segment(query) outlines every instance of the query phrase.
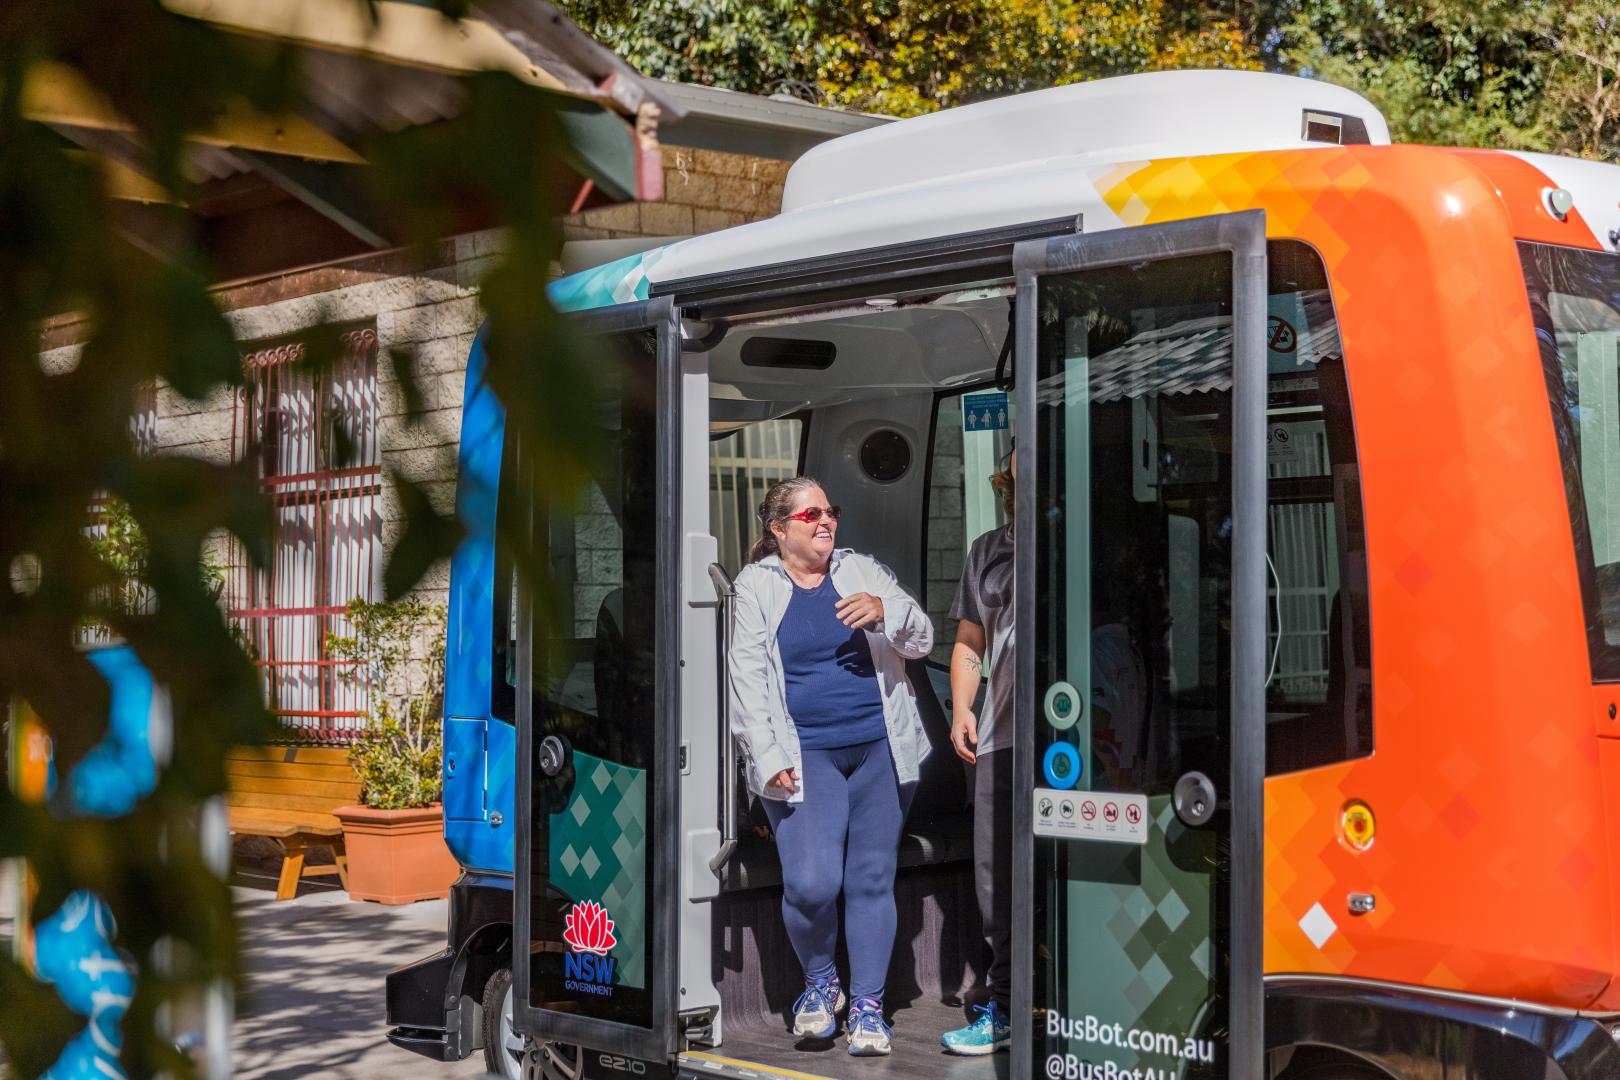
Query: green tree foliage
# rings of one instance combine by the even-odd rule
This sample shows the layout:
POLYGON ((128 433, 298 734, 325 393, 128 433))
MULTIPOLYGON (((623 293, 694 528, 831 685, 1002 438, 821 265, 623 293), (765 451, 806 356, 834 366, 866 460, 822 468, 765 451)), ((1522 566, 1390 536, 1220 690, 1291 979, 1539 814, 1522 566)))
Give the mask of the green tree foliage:
POLYGON ((1287 28, 1281 57, 1291 68, 1361 91, 1385 114, 1396 137, 1402 141, 1471 146, 1541 146, 1537 109, 1544 73, 1532 55, 1535 45, 1525 21, 1523 0, 1317 0, 1303 5, 1287 28))
POLYGON ((1612 0, 1579 0, 1562 10, 1562 18, 1542 19, 1538 37, 1547 48, 1542 60, 1547 63, 1546 90, 1542 105, 1552 149, 1604 160, 1620 160, 1620 6, 1612 0))
POLYGON ((750 4, 737 0, 656 0, 638 5, 617 0, 573 0, 562 6, 607 44, 648 74, 758 93, 787 92, 846 107, 905 117, 993 96, 1110 75, 1174 67, 1259 67, 1259 52, 1236 18, 1212 14, 1195 23, 1161 0, 1114 3, 1103 0, 862 0, 852 3, 819 2, 750 4))
POLYGON ((442 723, 441 718, 446 640, 446 608, 412 597, 393 603, 372 603, 356 598, 347 605, 346 614, 352 634, 327 634, 327 652, 333 659, 355 661, 355 668, 343 670, 342 679, 351 686, 363 687, 370 703, 368 724, 351 748, 350 761, 361 784, 361 803, 376 809, 411 809, 432 806, 441 797, 442 723))
POLYGON ((1381 108, 1397 141, 1571 152, 1601 159, 1620 159, 1620 11, 1611 0, 1306 0, 1282 29, 1279 58, 1287 68, 1359 90, 1381 108))
POLYGON ((1368 96, 1386 115, 1397 140, 1435 144, 1543 149, 1620 160, 1620 10, 1612 0, 905 0, 855 0, 851 3, 723 0, 564 0, 563 6, 608 44, 651 75, 759 93, 787 92, 829 104, 905 117, 988 97, 1108 76, 1174 68, 1259 68, 1298 73, 1347 86, 1368 96))
POLYGON ((814 49, 815 76, 825 97, 834 104, 900 116, 914 115, 983 98, 1120 74, 1159 69, 1217 67, 1259 68, 1258 56, 1235 23, 1217 18, 1191 31, 1178 27, 1159 0, 1121 4, 1097 0, 978 0, 970 5, 944 0, 865 0, 845 7, 839 25, 830 25, 814 49))
MULTIPOLYGON (((91 889, 108 903, 118 923, 117 944, 138 968, 138 989, 125 1017, 123 1063, 130 1076, 191 1075, 191 1064, 158 1034, 160 1011, 237 972, 238 953, 228 886, 209 871, 200 849, 196 809, 225 790, 224 753, 273 734, 257 673, 225 623, 210 576, 199 570, 209 537, 229 532, 261 566, 269 555, 270 511, 251 460, 234 465, 138 454, 128 431, 137 391, 159 381, 194 401, 243 385, 241 354, 207 286, 213 278, 198 221, 187 215, 183 141, 243 102, 268 115, 300 110, 306 83, 295 53, 168 13, 156 0, 10 0, 0 8, 0 495, 0 704, 27 701, 52 740, 56 774, 66 778, 106 730, 110 690, 81 649, 81 629, 92 624, 127 642, 170 697, 173 753, 154 790, 123 817, 77 815, 59 795, 38 806, 0 787, 0 858, 25 857, 38 887, 33 912, 48 917, 74 889, 91 889), (27 119, 24 88, 46 63, 70 66, 132 123, 129 137, 172 201, 153 243, 133 241, 96 165, 45 125, 27 119), (72 369, 44 368, 39 359, 46 321, 69 313, 84 317, 89 338, 72 369), (94 512, 111 498, 119 509, 100 543, 94 539, 94 512), (143 602, 129 603, 132 578, 143 602)), ((558 163, 566 145, 547 93, 492 72, 465 79, 460 119, 382 137, 362 147, 377 205, 392 208, 398 233, 423 246, 453 231, 456 214, 468 208, 509 227, 510 249, 484 281, 489 379, 507 406, 508 423, 536 456, 535 495, 572 500, 596 437, 588 402, 596 377, 571 351, 544 296, 558 244, 554 219, 570 186, 558 163)), ((0 1053, 21 1076, 39 1075, 85 1023, 0 950, 0 1053)), ((395 475, 407 522, 385 574, 390 597, 401 595, 459 539, 459 525, 436 512, 426 492, 395 475)), ((335 358, 337 333, 314 333, 306 351, 313 367, 335 358)), ((522 534, 508 537, 525 575, 542 567, 522 534)), ((395 373, 413 401, 410 357, 394 357, 395 373)))
POLYGON ((578 24, 648 76, 767 94, 807 77, 806 61, 825 10, 834 6, 826 0, 767 0, 757 3, 734 0, 566 0, 561 5, 578 24))

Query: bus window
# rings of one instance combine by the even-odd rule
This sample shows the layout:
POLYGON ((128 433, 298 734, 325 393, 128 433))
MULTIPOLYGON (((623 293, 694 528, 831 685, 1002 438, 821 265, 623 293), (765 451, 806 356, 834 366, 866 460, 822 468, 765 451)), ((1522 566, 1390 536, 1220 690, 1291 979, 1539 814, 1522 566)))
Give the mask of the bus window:
MULTIPOLYGON (((1354 429, 1337 325, 1325 270, 1315 250, 1295 240, 1269 243, 1268 396, 1268 600, 1270 607, 1267 662, 1268 774, 1298 771, 1372 753, 1371 685, 1366 556, 1354 429)), ((1177 596, 1172 582, 1171 607, 1177 596)))
POLYGON ((929 662, 948 667, 956 629, 948 617, 966 555, 978 537, 1009 522, 1002 499, 991 487, 990 477, 1001 469, 1011 446, 1013 418, 1010 395, 992 388, 985 387, 943 396, 937 399, 929 476, 924 559, 926 609, 936 629, 936 644, 929 662))
MULTIPOLYGON (((549 582, 535 602, 534 716, 545 717, 547 731, 565 735, 573 747, 624 764, 641 765, 650 748, 626 733, 637 726, 628 720, 651 707, 650 631, 645 605, 626 604, 626 596, 650 595, 655 559, 647 528, 654 491, 649 479, 653 432, 645 395, 627 392, 622 399, 603 402, 603 457, 572 504, 535 512, 536 547, 547 559, 549 582)), ((517 477, 517 450, 509 438, 504 448, 497 512, 496 581, 493 609, 492 712, 497 720, 513 723, 515 708, 518 573, 507 540, 519 526, 527 504, 517 477)), ((651 337, 628 339, 633 347, 651 350, 651 337)), ((630 378, 615 370, 613 381, 636 387, 630 378)), ((643 357, 626 350, 625 370, 643 357)))
POLYGON ((1620 258, 1610 254, 1521 242, 1520 253, 1542 355, 1560 453, 1582 587, 1593 678, 1599 681, 1620 681, 1620 258))
POLYGON ((799 471, 804 422, 797 418, 784 418, 748 425, 714 439, 710 445, 710 527, 718 543, 720 564, 734 577, 741 569, 759 529, 757 511, 768 489, 778 481, 793 477, 799 471))

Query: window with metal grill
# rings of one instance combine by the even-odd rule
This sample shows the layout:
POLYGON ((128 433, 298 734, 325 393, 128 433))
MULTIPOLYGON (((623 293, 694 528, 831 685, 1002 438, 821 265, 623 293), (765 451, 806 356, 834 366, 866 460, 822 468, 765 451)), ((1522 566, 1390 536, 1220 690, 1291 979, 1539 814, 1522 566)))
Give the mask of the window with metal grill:
POLYGON ((363 725, 367 710, 365 672, 327 655, 326 635, 350 633, 345 608, 352 599, 375 600, 380 594, 382 535, 380 496, 382 472, 378 430, 377 337, 372 329, 344 333, 338 359, 321 369, 304 362, 304 346, 296 343, 255 351, 243 360, 249 384, 235 399, 234 451, 238 460, 250 457, 258 463, 262 489, 273 508, 273 545, 270 565, 255 573, 240 556, 234 559, 228 586, 228 613, 261 670, 269 706, 298 737, 321 741, 348 742, 363 725))

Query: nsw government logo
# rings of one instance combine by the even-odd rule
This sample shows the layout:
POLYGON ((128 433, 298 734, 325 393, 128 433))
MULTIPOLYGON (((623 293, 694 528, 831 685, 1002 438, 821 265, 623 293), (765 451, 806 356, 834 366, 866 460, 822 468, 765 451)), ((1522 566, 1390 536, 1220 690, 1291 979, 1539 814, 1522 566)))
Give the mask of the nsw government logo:
POLYGON ((617 961, 607 955, 617 943, 614 933, 615 924, 604 907, 595 901, 578 901, 565 916, 564 940, 570 949, 565 958, 565 990, 608 996, 613 994, 613 977, 617 961))

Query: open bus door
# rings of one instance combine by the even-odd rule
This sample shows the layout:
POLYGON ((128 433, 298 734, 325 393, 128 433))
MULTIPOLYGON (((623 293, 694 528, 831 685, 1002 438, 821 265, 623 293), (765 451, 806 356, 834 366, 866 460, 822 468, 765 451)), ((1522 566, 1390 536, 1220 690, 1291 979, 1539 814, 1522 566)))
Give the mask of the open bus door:
MULTIPOLYGON (((677 889, 678 796, 681 441, 679 423, 682 382, 678 330, 669 298, 571 315, 571 324, 610 390, 597 407, 607 449, 576 508, 537 508, 525 521, 552 570, 543 600, 516 588, 512 658, 516 724, 516 877, 513 955, 513 1030, 528 1041, 527 1074, 545 1078, 596 1075, 595 1060, 611 1047, 605 1068, 645 1073, 649 1062, 667 1062, 677 1037, 677 905, 659 901, 677 889)), ((524 472, 547 467, 519 446, 507 465, 519 469, 515 491, 531 490, 524 472)))
POLYGON ((1247 212, 1153 226, 1027 242, 1017 250, 1017 739, 1015 757, 1013 1077, 1259 1078, 1262 1064, 1262 846, 1266 613, 1266 256, 1263 212, 1247 212))

